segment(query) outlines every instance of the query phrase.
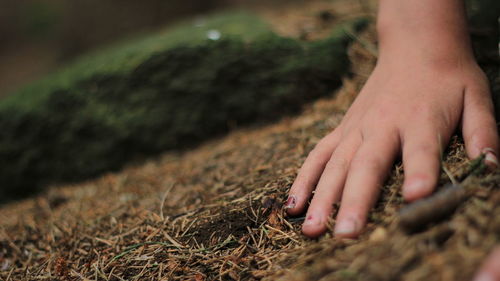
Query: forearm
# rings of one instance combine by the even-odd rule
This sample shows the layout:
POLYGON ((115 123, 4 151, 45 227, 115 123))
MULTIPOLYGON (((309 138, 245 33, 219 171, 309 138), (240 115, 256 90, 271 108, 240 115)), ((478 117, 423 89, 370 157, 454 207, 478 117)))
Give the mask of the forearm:
POLYGON ((377 28, 379 38, 380 58, 384 59, 389 56, 416 56, 426 59, 430 62, 454 66, 464 60, 474 59, 470 42, 464 5, 462 0, 380 0, 377 28))

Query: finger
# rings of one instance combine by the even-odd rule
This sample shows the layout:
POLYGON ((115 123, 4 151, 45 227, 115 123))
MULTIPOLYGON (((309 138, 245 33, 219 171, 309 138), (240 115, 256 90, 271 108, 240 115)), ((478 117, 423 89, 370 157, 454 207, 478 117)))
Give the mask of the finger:
POLYGON ((485 83, 483 83, 484 86, 478 86, 468 89, 465 95, 462 129, 468 156, 472 159, 476 158, 482 153, 486 154, 485 158, 486 164, 493 168, 498 167, 498 161, 497 157, 498 153, 498 132, 494 115, 494 111, 490 93, 485 83))
POLYGON ((305 221, 302 228, 303 233, 307 236, 312 237, 316 237, 324 233, 327 228, 327 223, 332 211, 333 203, 339 200, 342 192, 350 161, 361 143, 362 139, 360 135, 353 134, 341 142, 326 165, 318 184, 314 195, 308 210, 305 221))
MULTIPOLYGON (((403 156, 404 175, 403 192, 403 197, 408 201, 413 201, 429 195, 433 192, 437 184, 440 170, 440 159, 441 145, 438 130, 433 128, 420 126, 422 128, 411 130, 404 135, 403 156)), ((450 136, 444 136, 446 142, 450 136)))
POLYGON ((289 196, 285 205, 285 209, 287 209, 287 213, 291 215, 297 215, 303 212, 308 199, 309 199, 327 163, 340 140, 340 134, 338 128, 336 130, 321 140, 309 154, 301 168, 289 192, 289 196))
POLYGON ((476 275, 474 279, 474 281, 500 281, 500 247, 497 247, 491 252, 489 256, 485 261, 476 275))
POLYGON ((391 134, 380 134, 384 137, 377 137, 365 142, 356 153, 351 163, 348 176, 342 197, 340 209, 337 218, 335 228, 335 235, 338 237, 350 237, 348 238, 357 237, 366 223, 368 213, 376 201, 382 184, 387 176, 396 156, 399 151, 400 143, 399 136, 396 132, 391 134))

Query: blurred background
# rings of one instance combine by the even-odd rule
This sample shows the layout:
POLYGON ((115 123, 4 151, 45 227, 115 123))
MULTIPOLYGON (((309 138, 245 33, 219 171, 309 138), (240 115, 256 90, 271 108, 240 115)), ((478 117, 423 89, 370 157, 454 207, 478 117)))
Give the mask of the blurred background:
POLYGON ((263 124, 300 111, 305 104, 317 98, 333 94, 341 84, 341 77, 349 72, 347 47, 357 32, 369 23, 356 3, 367 1, 331 0, 146 0, 142 1, 122 0, 26 0, 16 1, 0 0, 0 203, 39 192, 50 186, 80 182, 129 165, 137 165, 166 151, 182 151, 195 146, 211 137, 220 136, 240 126, 263 124), (277 21, 281 27, 279 31, 274 31, 277 21))
MULTIPOLYGON (((78 182, 154 157, 167 150, 183 151, 208 139, 245 125, 262 124, 300 111, 305 104, 317 98, 334 94, 342 82, 342 77, 350 73, 348 47, 351 41, 359 41, 376 54, 376 38, 359 39, 365 27, 371 26, 372 36, 376 0, 142 0, 18 0, 0 0, 0 201, 31 194, 51 185, 78 182)), ((475 24, 474 42, 491 48, 477 48, 481 64, 489 67, 486 73, 497 74, 498 57, 497 14, 491 7, 499 6, 498 0, 468 0, 471 18, 475 24)))
POLYGON ((111 42, 139 34, 153 31, 168 24, 186 17, 208 12, 218 9, 239 6, 250 7, 276 1, 251 0, 253 1, 233 0, 145 0, 141 1, 131 0, 22 0, 18 1, 6 0, 0 0, 0 98, 17 89, 24 84, 40 77, 81 54, 111 42))

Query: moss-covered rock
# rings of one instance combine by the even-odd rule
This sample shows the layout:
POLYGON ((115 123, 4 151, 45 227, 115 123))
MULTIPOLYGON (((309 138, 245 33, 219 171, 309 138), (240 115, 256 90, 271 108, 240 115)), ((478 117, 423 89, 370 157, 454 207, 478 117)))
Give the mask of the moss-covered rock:
MULTIPOLYGON (((259 35, 250 40, 237 36, 232 36, 215 41, 205 40, 196 44, 182 43, 154 53, 135 66, 125 69, 100 71, 80 79, 73 75, 69 83, 46 86, 38 93, 36 87, 32 87, 0 105, 0 198, 5 199, 34 192, 48 184, 86 179, 107 171, 115 170, 132 160, 166 150, 187 147, 217 134, 228 131, 231 126, 253 122, 271 120, 300 109, 305 102, 330 93, 340 85, 340 76, 348 70, 346 47, 349 40, 343 32, 336 32, 326 40, 310 43, 300 42, 268 33, 259 35)), ((359 21, 348 26, 358 27, 363 23, 359 21)))

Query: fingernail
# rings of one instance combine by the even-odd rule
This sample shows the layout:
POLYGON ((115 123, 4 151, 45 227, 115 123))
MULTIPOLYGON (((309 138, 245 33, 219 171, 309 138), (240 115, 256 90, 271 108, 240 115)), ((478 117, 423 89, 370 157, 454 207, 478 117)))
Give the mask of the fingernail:
POLYGON ((358 224, 352 219, 345 219, 347 220, 342 220, 337 222, 335 228, 335 234, 338 235, 347 235, 356 234, 358 230, 358 224))
POLYGON ((485 155, 484 161, 491 166, 498 167, 498 160, 493 149, 489 148, 486 148, 482 150, 485 155))
POLYGON ((412 181, 411 183, 404 186, 403 187, 403 194, 405 197, 409 197, 408 196, 413 198, 415 195, 416 194, 420 194, 422 189, 425 187, 425 183, 421 180, 416 180, 418 181, 412 181))
POLYGON ((297 199, 296 196, 292 195, 290 196, 289 196, 284 207, 286 209, 291 209, 295 208, 297 199))
POLYGON ((315 225, 319 224, 319 220, 318 218, 311 215, 308 215, 305 220, 303 224, 304 226, 315 225))
POLYGON ((487 272, 483 272, 476 276, 477 277, 473 280, 476 281, 495 281, 495 277, 489 273, 487 272))

